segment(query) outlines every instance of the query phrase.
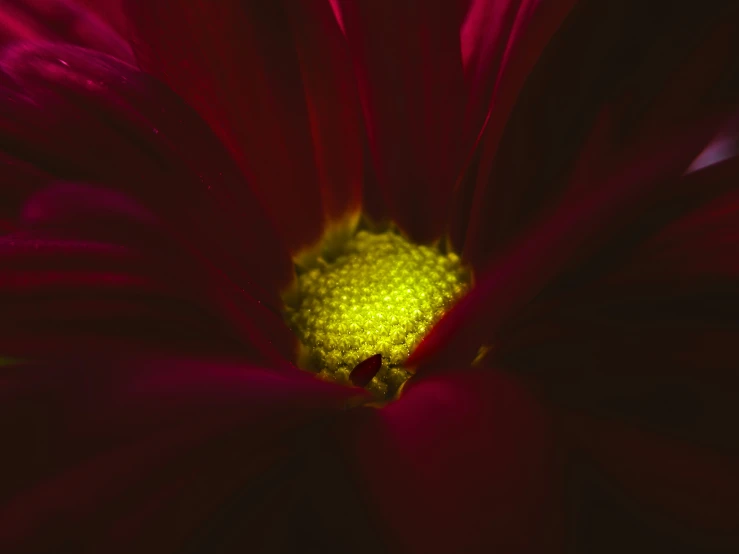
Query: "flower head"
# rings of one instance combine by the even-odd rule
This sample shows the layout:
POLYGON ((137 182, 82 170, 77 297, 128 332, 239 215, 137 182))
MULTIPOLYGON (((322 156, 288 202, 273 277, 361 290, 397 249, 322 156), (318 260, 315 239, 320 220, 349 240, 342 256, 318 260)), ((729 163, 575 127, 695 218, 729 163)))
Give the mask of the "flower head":
POLYGON ((732 46, 739 22, 735 5, 700 12, 674 5, 653 10, 639 0, 611 3, 484 0, 445 3, 366 1, 103 1, 34 0, 0 5, 0 162, 0 420, 5 441, 0 497, 0 551, 178 552, 183 551, 520 552, 632 550, 651 541, 673 550, 687 545, 735 545, 739 486, 736 471, 736 292, 737 204, 736 110, 739 88, 732 46), (717 162, 711 146, 718 136, 724 152, 717 162))

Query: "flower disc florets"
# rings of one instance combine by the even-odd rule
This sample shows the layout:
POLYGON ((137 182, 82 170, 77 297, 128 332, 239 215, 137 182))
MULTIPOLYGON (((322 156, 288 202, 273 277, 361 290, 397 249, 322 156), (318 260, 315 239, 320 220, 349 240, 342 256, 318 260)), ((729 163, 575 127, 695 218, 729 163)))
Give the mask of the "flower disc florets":
POLYGON ((398 234, 390 231, 379 234, 360 231, 348 243, 341 254, 333 262, 303 273, 299 278, 297 308, 288 312, 288 318, 294 330, 309 353, 309 365, 323 377, 334 381, 348 383, 351 372, 359 363, 376 354, 382 354, 382 367, 367 387, 380 397, 392 396, 409 376, 403 364, 413 349, 431 327, 467 288, 470 277, 454 253, 443 254, 436 248, 414 245, 398 234))

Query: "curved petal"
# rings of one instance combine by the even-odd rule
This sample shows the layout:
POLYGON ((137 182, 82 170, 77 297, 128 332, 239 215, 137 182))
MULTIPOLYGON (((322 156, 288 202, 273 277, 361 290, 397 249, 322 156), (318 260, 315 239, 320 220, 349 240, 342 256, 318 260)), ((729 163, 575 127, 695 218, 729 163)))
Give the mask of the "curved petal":
POLYGON ((647 283, 666 285, 668 281, 677 282, 680 289, 699 282, 716 284, 722 280, 729 283, 737 279, 738 268, 733 255, 739 247, 739 195, 736 184, 739 174, 739 156, 734 156, 696 171, 682 178, 676 187, 672 201, 663 203, 651 219, 651 223, 636 236, 646 237, 607 278, 610 284, 647 283), (652 231, 661 222, 660 227, 652 231))
MULTIPOLYGON (((588 304, 598 300, 609 300, 615 295, 607 290, 637 291, 639 287, 662 289, 663 294, 686 292, 695 286, 704 287, 730 285, 736 276, 735 261, 730 254, 735 247, 737 201, 736 180, 739 175, 739 157, 735 156, 682 176, 669 183, 669 193, 660 202, 646 208, 639 219, 634 221, 619 234, 602 244, 599 251, 574 270, 547 296, 543 296, 540 304, 544 310, 557 309, 562 302, 588 304)), ((541 309, 537 316, 546 317, 541 309)), ((525 316, 531 321, 531 313, 525 316)))
POLYGON ((739 418, 739 357, 736 346, 739 336, 736 313, 739 308, 739 266, 736 261, 739 254, 739 158, 735 157, 691 173, 671 182, 670 194, 647 210, 624 231, 602 246, 602 250, 539 297, 501 333, 491 363, 501 364, 536 378, 542 390, 569 411, 578 410, 567 422, 578 449, 594 460, 628 498, 630 508, 651 527, 658 528, 682 544, 697 544, 694 551, 731 551, 739 542, 739 468, 736 422, 739 418))
POLYGON ((376 506, 375 520, 393 541, 398 552, 556 552, 562 540, 560 497, 562 477, 548 419, 536 402, 518 383, 502 374, 491 372, 460 371, 452 375, 434 375, 411 385, 398 400, 380 409, 366 409, 346 429, 353 446, 348 453, 364 480, 363 488, 371 506, 376 506))
POLYGON ((70 183, 57 183, 38 192, 26 204, 16 232, 0 239, 0 294, 2 298, 0 352, 36 359, 67 353, 86 356, 107 351, 130 354, 136 350, 156 350, 179 348, 180 352, 209 350, 238 351, 251 359, 280 366, 287 364, 293 353, 295 339, 277 314, 267 309, 173 239, 155 216, 121 193, 100 187, 70 183))
POLYGON ((20 160, 0 150, 0 170, 3 180, 0 190, 0 219, 11 221, 17 218, 22 206, 30 194, 52 180, 52 176, 36 167, 31 163, 20 160))
POLYGON ((354 59, 370 141, 382 193, 388 206, 388 215, 419 241, 437 239, 446 229, 454 186, 465 167, 492 105, 494 121, 508 119, 504 108, 498 106, 501 82, 515 81, 514 90, 521 86, 536 59, 574 2, 541 2, 534 0, 481 0, 432 3, 419 1, 399 3, 382 0, 361 2, 339 1, 341 16, 354 59))
POLYGON ((194 112, 169 90, 148 76, 110 57, 71 46, 44 44, 21 44, 6 51, 1 62, 5 75, 5 87, 0 104, 0 131, 3 137, 3 150, 9 155, 62 179, 92 182, 126 193, 156 215, 170 234, 195 255, 216 267, 241 289, 275 309, 280 308, 279 291, 295 277, 288 253, 235 165, 216 138, 194 112))
POLYGON ((739 307, 739 264, 739 196, 736 185, 739 174, 739 158, 733 158, 687 175, 673 185, 671 197, 647 211, 628 230, 603 247, 603 251, 571 273, 556 287, 540 297, 500 334, 496 362, 535 375, 555 397, 569 405, 658 428, 681 439, 726 449, 739 448, 732 424, 739 418, 738 368, 739 360, 735 345, 739 337, 735 314, 739 307))
POLYGON ((714 135, 722 122, 716 118, 684 130, 683 134, 655 147, 651 144, 634 148, 609 178, 600 181, 598 187, 593 186, 587 175, 572 184, 572 191, 561 203, 514 243, 483 272, 476 287, 441 319, 419 345, 408 361, 411 366, 420 362, 441 367, 451 359, 473 360, 481 347, 494 345, 499 340, 498 332, 527 306, 535 297, 569 271, 574 271, 613 237, 634 223, 650 207, 664 200, 677 179, 714 135))
POLYGON ((0 7, 0 46, 19 41, 42 41, 63 42, 96 50, 109 54, 129 63, 134 63, 133 52, 129 45, 108 25, 91 11, 80 6, 78 2, 71 0, 5 0, 0 7))
POLYGON ((727 130, 719 134, 694 161, 688 169, 689 172, 698 170, 731 158, 735 156, 739 155, 739 129, 734 129, 733 131, 727 130))
MULTIPOLYGON (((196 544, 222 506, 241 504, 237 529, 245 532, 237 548, 261 551, 277 544, 295 522, 298 490, 311 476, 302 466, 310 467, 312 452, 309 430, 337 412, 362 391, 326 384, 303 372, 276 373, 271 370, 220 361, 162 359, 83 365, 2 367, 0 418, 6 448, 0 480, 0 546, 4 552, 30 552, 72 550, 104 552, 179 552, 196 544)), ((223 543, 232 537, 217 537, 223 543)), ((210 542, 211 551, 219 542, 210 542)))
POLYGON ((308 0, 294 2, 186 1, 158 0, 143 3, 131 0, 115 6, 105 5, 105 12, 132 44, 139 66, 166 82, 203 116, 243 169, 292 254, 318 240, 327 224, 359 210, 363 162, 359 108, 351 69, 340 30, 327 2, 308 0))
POLYGON ((651 136, 653 143, 720 109, 736 105, 739 98, 739 70, 734 55, 739 19, 736 5, 724 2, 711 3, 712 7, 698 12, 691 5, 633 2, 584 2, 574 10, 525 83, 520 82, 515 97, 506 87, 505 74, 490 122, 480 145, 480 165, 477 177, 461 184, 454 219, 455 236, 467 262, 482 268, 520 233, 569 190, 576 172, 589 171, 595 184, 622 153, 651 136))
POLYGON ((608 420, 601 420, 574 414, 569 417, 568 425, 574 446, 590 457, 634 504, 638 506, 643 518, 652 520, 652 525, 666 528, 670 535, 679 537, 682 545, 691 545, 696 549, 690 551, 728 552, 739 545, 739 459, 735 453, 729 454, 675 440, 669 437, 608 420))
POLYGON ((41 357, 58 355, 60 349, 86 355, 109 349, 117 337, 123 344, 116 349, 127 351, 142 347, 142 342, 150 347, 167 348, 170 339, 178 338, 182 345, 188 344, 186 337, 190 337, 190 345, 214 338, 207 325, 211 318, 183 300, 187 295, 151 275, 151 263, 125 248, 103 243, 43 239, 15 234, 0 239, 0 258, 3 264, 0 274, 0 295, 2 302, 0 325, 1 331, 0 348, 7 355, 23 358, 28 356, 41 357))

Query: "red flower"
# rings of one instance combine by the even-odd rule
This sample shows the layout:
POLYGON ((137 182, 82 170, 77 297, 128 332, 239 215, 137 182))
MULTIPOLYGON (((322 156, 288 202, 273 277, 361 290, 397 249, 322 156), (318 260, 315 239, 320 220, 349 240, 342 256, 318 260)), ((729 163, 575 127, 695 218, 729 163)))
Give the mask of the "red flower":
POLYGON ((0 312, 2 472, 0 483, 0 550, 4 552, 266 552, 299 551, 379 552, 722 551, 739 545, 739 483, 736 432, 738 159, 732 146, 722 162, 685 172, 720 132, 733 141, 739 87, 736 62, 737 8, 723 3, 701 11, 620 0, 613 3, 480 0, 434 3, 336 0, 142 2, 34 0, 3 4, 0 113, 3 178, 0 195, 0 312), (447 236, 476 271, 477 285, 431 332, 411 356, 417 373, 397 400, 381 408, 368 406, 364 390, 321 382, 293 365, 296 339, 282 322, 280 292, 293 278, 292 255, 318 240, 329 224, 360 208, 376 219, 392 220, 419 243, 447 236))

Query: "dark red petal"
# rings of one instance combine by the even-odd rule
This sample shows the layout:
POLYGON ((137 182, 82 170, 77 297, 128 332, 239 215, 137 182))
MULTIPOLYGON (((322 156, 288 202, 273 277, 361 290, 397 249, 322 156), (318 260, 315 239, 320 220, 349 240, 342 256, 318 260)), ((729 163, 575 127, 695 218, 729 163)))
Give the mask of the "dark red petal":
POLYGON ((157 216, 165 230, 193 255, 213 265, 240 289, 275 309, 280 307, 279 291, 294 278, 291 260, 259 202, 244 181, 241 172, 203 121, 174 94, 152 78, 110 57, 70 46, 21 44, 6 52, 2 61, 7 83, 0 104, 0 131, 4 136, 4 150, 11 156, 63 179, 93 182, 125 193, 157 216))
POLYGON ((2 172, 3 181, 0 187, 0 218, 4 218, 9 221, 16 218, 22 206, 30 194, 50 181, 53 177, 28 162, 21 161, 0 150, 0 172, 2 172))
MULTIPOLYGON (((636 71, 631 74, 629 85, 629 100, 623 107, 623 134, 647 134, 654 135, 667 129, 675 129, 706 113, 736 105, 739 94, 739 63, 733 54, 739 47, 739 6, 733 3, 713 2, 698 14, 687 6, 672 6, 669 32, 662 33, 636 71), (677 41, 683 43, 675 49, 677 41)), ((637 7, 643 14, 643 6, 640 2, 637 7)))
POLYGON ((0 299, 0 349, 6 356, 42 358, 71 352, 80 355, 130 353, 140 350, 183 348, 194 351, 218 347, 236 349, 236 333, 209 311, 203 293, 194 286, 193 276, 171 275, 177 271, 162 264, 163 260, 151 258, 128 248, 101 242, 43 238, 25 233, 17 233, 0 239, 0 299))
POLYGON ((55 181, 25 198, 24 206, 18 212, 18 224, 26 231, 62 238, 82 239, 113 242, 153 253, 158 251, 163 254, 165 247, 171 249, 172 245, 167 243, 167 237, 160 227, 160 221, 157 216, 122 192, 88 184, 55 181))
MULTIPOLYGON (((683 290, 699 283, 716 285, 720 282, 731 283, 737 279, 739 268, 735 254, 739 248, 739 194, 736 183, 739 178, 739 157, 735 156, 683 177, 674 189, 674 199, 670 202, 664 202, 652 219, 663 224, 632 251, 627 259, 605 279, 609 285, 636 283, 666 285, 673 283, 683 290)), ((641 233, 646 234, 656 225, 652 223, 641 233)))
POLYGON ((530 395, 510 378, 498 373, 469 371, 430 377, 408 387, 400 399, 380 409, 366 409, 346 428, 355 447, 349 452, 363 480, 363 489, 381 527, 400 552, 557 552, 562 538, 559 469, 548 418, 530 395))
POLYGON ((389 208, 388 216, 397 222, 417 240, 425 241, 440 237, 446 226, 455 183, 466 165, 492 105, 495 121, 507 119, 506 108, 498 105, 501 85, 519 87, 549 38, 573 2, 560 2, 547 6, 535 1, 497 0, 452 1, 443 3, 405 2, 401 8, 397 3, 382 0, 370 2, 339 1, 341 16, 354 58, 370 140, 382 194, 389 208))
POLYGON ((684 544, 697 544, 706 551, 729 552, 729 546, 739 547, 739 458, 735 453, 724 453, 693 444, 687 444, 659 434, 611 421, 589 418, 578 414, 569 417, 568 424, 576 447, 592 459, 633 503, 639 507, 639 512, 663 524, 668 523, 671 533, 682 538, 684 544))
MULTIPOLYGON (((296 495, 311 477, 300 465, 310 465, 311 443, 306 430, 343 408, 359 391, 322 382, 301 371, 286 373, 220 361, 185 361, 174 359, 152 359, 143 361, 49 367, 32 365, 2 368, 0 418, 5 444, 0 490, 0 549, 4 552, 31 552, 73 550, 104 552, 178 552, 195 541, 221 507, 237 506, 238 528, 246 531, 256 549, 261 538, 278 538, 284 528, 281 522, 295 522, 296 495), (279 497, 285 504, 271 502, 279 497)), ((229 536, 219 536, 218 541, 228 541, 229 536)))
POLYGON ((454 236, 466 259, 477 267, 483 267, 553 204, 559 202, 576 172, 591 171, 590 183, 598 183, 603 173, 624 151, 651 136, 654 143, 696 120, 716 112, 720 107, 735 106, 739 100, 739 67, 732 53, 737 50, 737 5, 725 2, 710 3, 712 7, 696 12, 691 5, 662 3, 624 2, 583 2, 573 12, 519 92, 507 103, 517 102, 509 117, 499 101, 482 141, 478 177, 461 183, 454 219, 454 236))
POLYGON ((329 222, 359 209, 362 177, 361 122, 355 84, 342 36, 328 3, 307 1, 293 2, 159 0, 146 2, 124 1, 120 10, 105 10, 112 20, 116 19, 133 46, 140 66, 165 81, 203 116, 236 159, 292 253, 316 241, 329 222))
POLYGON ((500 336, 494 362, 535 376, 544 390, 559 403, 581 411, 570 420, 578 448, 592 456, 641 514, 656 527, 668 525, 667 534, 679 537, 681 542, 697 541, 707 548, 712 542, 739 545, 739 467, 736 423, 739 419, 739 356, 736 345, 739 340, 737 280, 739 273, 739 198, 736 185, 739 174, 739 158, 730 159, 672 181, 669 195, 649 209, 621 233, 603 245, 602 251, 560 281, 559 285, 539 297, 500 336))
POLYGON ((432 363, 441 367, 449 357, 473 360, 480 347, 493 345, 501 328, 556 278, 586 260, 613 236, 639 219, 645 209, 663 200, 677 177, 681 175, 720 127, 720 121, 710 120, 685 131, 659 147, 641 145, 633 150, 617 170, 597 187, 579 182, 572 183, 572 192, 549 214, 517 240, 480 275, 479 284, 448 313, 424 339, 408 361, 412 366, 422 361, 429 364, 432 355, 437 356, 432 363))
POLYGON ((739 206, 735 183, 739 175, 739 157, 734 157, 690 173, 672 181, 669 196, 643 211, 640 218, 611 240, 604 243, 599 252, 569 274, 561 284, 530 307, 523 317, 530 322, 538 318, 567 316, 566 303, 583 308, 594 303, 619 303, 619 292, 636 300, 653 301, 645 291, 652 290, 658 297, 678 299, 681 294, 723 288, 728 292, 737 274, 736 261, 732 253, 737 247, 737 213, 739 206))
POLYGON ((498 346, 494 358, 496 363, 535 375, 554 396, 572 406, 633 420, 668 431, 674 436, 722 448, 739 448, 732 424, 739 418, 739 383, 737 343, 739 331, 735 315, 739 307, 737 288, 739 273, 739 196, 736 185, 739 174, 739 158, 734 158, 685 176, 672 184, 670 197, 646 211, 628 229, 603 246, 602 251, 563 278, 558 285, 538 297, 498 335, 498 346))
POLYGON ((85 356, 104 352, 110 355, 176 348, 181 352, 222 350, 237 351, 251 359, 284 366, 292 355, 295 340, 280 317, 240 290, 201 259, 193 256, 173 239, 155 216, 121 193, 98 187, 68 183, 57 183, 32 196, 25 208, 17 232, 0 240, 0 293, 2 297, 0 325, 0 351, 20 357, 47 357, 70 352, 85 356))
POLYGON ((108 25, 91 11, 70 0, 5 0, 0 8, 0 45, 21 41, 41 42, 45 41, 64 42, 100 51, 114 56, 130 63, 134 62, 133 52, 128 44, 108 25))

